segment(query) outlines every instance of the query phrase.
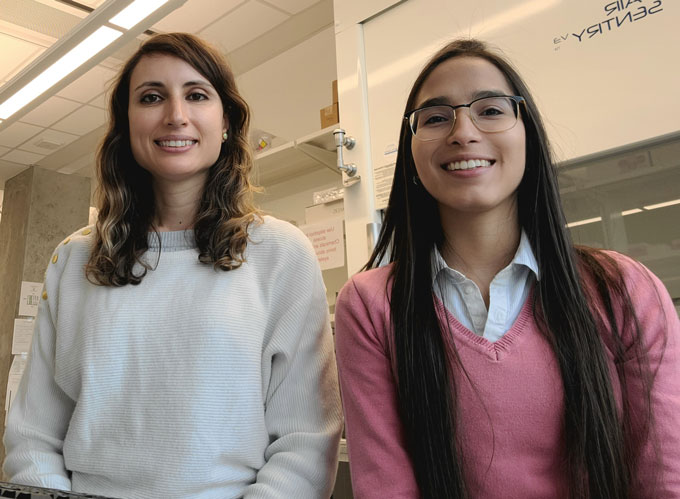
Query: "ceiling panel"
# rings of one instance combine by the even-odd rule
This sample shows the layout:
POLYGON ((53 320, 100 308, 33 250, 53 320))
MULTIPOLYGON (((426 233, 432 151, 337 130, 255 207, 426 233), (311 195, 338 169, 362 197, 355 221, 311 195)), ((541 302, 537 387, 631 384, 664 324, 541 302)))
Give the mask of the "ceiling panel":
POLYGON ((57 170, 60 173, 70 174, 75 173, 84 169, 92 171, 94 163, 96 162, 96 152, 91 152, 69 162, 69 163, 57 170))
POLYGON ((22 117, 21 121, 31 124, 47 127, 51 125, 76 109, 82 105, 80 103, 54 96, 49 99, 22 117))
POLYGON ((56 2, 41 2, 33 0, 2 0, 2 9, 0 9, 0 19, 20 28, 52 38, 56 40, 64 36, 81 21, 80 16, 73 13, 78 11, 74 9, 55 8, 56 2))
POLYGON ((105 0, 80 0, 79 4, 80 3, 86 5, 92 8, 95 8, 99 6, 104 3, 105 0))
POLYGON ((12 124, 2 131, 0 133, 0 145, 12 148, 17 146, 43 130, 44 128, 20 122, 17 122, 12 124))
POLYGON ((106 91, 116 75, 116 72, 100 65, 93 68, 57 93, 58 96, 84 103, 88 102, 103 92, 106 91))
POLYGON ((0 79, 8 80, 31 62, 35 58, 45 50, 44 47, 35 44, 0 32, 0 47, 3 47, 0 51, 0 79))
POLYGON ((109 96, 108 92, 105 92, 96 97, 87 104, 103 109, 108 109, 108 100, 109 96))
POLYGON ((48 155, 79 138, 80 136, 54 130, 45 130, 45 131, 32 138, 20 146, 21 150, 39 154, 48 155))
POLYGON ((2 157, 3 160, 23 165, 31 165, 36 163, 46 155, 37 154, 20 150, 14 149, 2 157))
POLYGON ((287 12, 291 14, 296 14, 302 11, 319 2, 319 0, 266 0, 266 2, 287 12))
POLYGON ((4 188, 4 184, 6 180, 11 178, 18 174, 22 171, 26 169, 26 165, 22 165, 14 163, 0 159, 0 187, 4 188))
POLYGON ((218 45, 227 52, 231 51, 258 37, 290 17, 283 13, 273 8, 252 0, 244 4, 229 14, 200 32, 201 36, 218 45))
MULTIPOLYGON (((80 19, 87 17, 88 13, 87 11, 72 5, 70 5, 63 0, 34 0, 37 2, 52 8, 79 18, 80 19)), ((85 2, 79 1, 74 3, 81 5, 85 2)))
POLYGON ((234 9, 245 2, 245 0, 224 0, 217 2, 213 0, 188 0, 183 6, 172 12, 152 27, 155 31, 170 32, 178 31, 196 33, 215 21, 228 12, 234 9), (205 14, 210 11, 210 15, 205 14))
POLYGON ((80 108, 70 115, 55 124, 50 128, 78 135, 83 135, 97 128, 106 122, 107 114, 105 110, 92 106, 87 105, 80 108))

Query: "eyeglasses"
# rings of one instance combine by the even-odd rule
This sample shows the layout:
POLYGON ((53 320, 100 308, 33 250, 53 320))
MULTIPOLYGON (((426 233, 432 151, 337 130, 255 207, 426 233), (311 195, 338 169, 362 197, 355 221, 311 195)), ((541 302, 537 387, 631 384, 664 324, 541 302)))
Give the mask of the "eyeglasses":
POLYGON ((449 105, 438 105, 422 107, 405 114, 404 119, 408 121, 411 131, 416 138, 423 141, 437 140, 448 136, 453 129, 457 117, 456 110, 460 108, 468 108, 472 122, 481 132, 500 132, 508 130, 514 127, 518 120, 520 103, 525 103, 525 98, 518 96, 494 96, 478 98, 467 104, 463 104, 455 106, 449 105))

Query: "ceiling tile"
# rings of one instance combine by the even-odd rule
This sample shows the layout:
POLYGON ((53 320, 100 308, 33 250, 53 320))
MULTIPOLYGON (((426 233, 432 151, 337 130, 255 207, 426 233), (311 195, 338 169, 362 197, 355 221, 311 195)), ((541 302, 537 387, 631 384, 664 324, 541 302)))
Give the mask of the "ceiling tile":
POLYGON ((96 97, 87 104, 103 109, 108 109, 108 104, 109 96, 108 92, 105 92, 96 97))
POLYGON ((105 0, 80 0, 79 4, 80 3, 81 3, 93 8, 96 8, 103 4, 105 0))
POLYGON ((7 147, 1 146, 0 147, 0 157, 10 151, 11 149, 7 147))
POLYGON ((107 112, 97 107, 87 105, 82 107, 60 121, 54 124, 51 128, 62 131, 78 135, 83 135, 91 131, 105 123, 107 118, 107 112))
POLYGON ((54 123, 82 105, 73 101, 64 99, 59 97, 53 96, 22 117, 20 121, 32 124, 47 127, 54 123))
POLYGON ((29 165, 37 163, 41 159, 45 157, 45 155, 37 154, 20 150, 14 149, 2 157, 2 160, 25 165, 29 165))
POLYGON ((58 96, 84 103, 88 102, 101 93, 106 91, 116 75, 115 71, 99 65, 93 68, 57 93, 58 96))
POLYGON ((291 14, 296 14, 302 11, 319 2, 321 0, 266 0, 266 2, 283 10, 291 14))
POLYGON ((19 147, 22 151, 26 151, 44 155, 48 155, 79 138, 80 136, 54 130, 45 130, 45 131, 32 138, 28 141, 24 143, 19 147))
POLYGON ((56 171, 61 173, 70 174, 77 172, 85 168, 92 169, 94 164, 96 163, 96 154, 94 151, 86 154, 76 159, 75 158, 67 164, 56 171))
POLYGON ((202 37, 218 45, 227 52, 231 51, 258 37, 290 17, 275 9, 260 3, 251 0, 199 33, 202 37))
POLYGON ((46 49, 36 44, 15 37, 0 33, 0 47, 3 47, 0 51, 0 79, 8 80, 26 66, 41 53, 46 49))
POLYGON ((44 129, 43 127, 28 124, 20 122, 17 122, 12 124, 0 132, 0 145, 8 147, 15 147, 24 142, 44 129))
POLYGON ((21 165, 0 159, 0 188, 4 188, 5 184, 7 180, 12 178, 18 174, 22 171, 26 169, 26 165, 21 165))
POLYGON ((168 15, 153 26, 152 29, 164 32, 170 32, 179 31, 193 33, 197 33, 208 25, 228 12, 243 4, 245 0, 224 0, 217 2, 213 0, 188 0, 185 4, 168 15))

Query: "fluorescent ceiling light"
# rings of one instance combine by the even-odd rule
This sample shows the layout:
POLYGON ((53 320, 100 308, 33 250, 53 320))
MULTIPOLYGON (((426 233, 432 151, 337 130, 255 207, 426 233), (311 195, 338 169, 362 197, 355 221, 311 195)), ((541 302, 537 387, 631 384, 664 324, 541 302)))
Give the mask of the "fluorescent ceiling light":
POLYGON ((673 205, 680 204, 680 199, 675 199, 677 200, 672 200, 670 201, 652 205, 644 206, 643 207, 644 209, 649 210, 665 207, 673 205))
POLYGON ((622 217, 623 216, 627 216, 627 215, 639 213, 643 211, 643 210, 636 208, 634 209, 626 210, 621 212, 622 217))
POLYGON ((123 34, 117 30, 102 26, 58 60, 11 97, 0 105, 0 119, 5 120, 47 90, 106 47, 123 34))
POLYGON ((596 217, 594 218, 586 219, 574 222, 569 223, 565 226, 569 228, 592 223, 597 222, 599 222, 603 219, 600 217, 596 217))
POLYGON ((136 0, 116 15, 108 22, 125 29, 130 29, 141 21, 169 0, 136 0))

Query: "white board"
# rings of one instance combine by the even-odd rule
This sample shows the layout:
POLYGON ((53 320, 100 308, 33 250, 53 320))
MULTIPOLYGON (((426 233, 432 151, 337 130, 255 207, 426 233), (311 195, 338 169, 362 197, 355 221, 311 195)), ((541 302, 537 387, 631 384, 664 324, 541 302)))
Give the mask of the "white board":
POLYGON ((372 163, 375 169, 394 161, 396 144, 407 95, 417 74, 428 58, 446 42, 459 36, 480 38, 500 49, 514 64, 527 82, 541 110, 558 160, 570 160, 680 130, 680 69, 675 62, 680 44, 680 3, 676 0, 463 0, 408 0, 366 22, 364 32, 372 163))

